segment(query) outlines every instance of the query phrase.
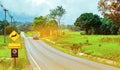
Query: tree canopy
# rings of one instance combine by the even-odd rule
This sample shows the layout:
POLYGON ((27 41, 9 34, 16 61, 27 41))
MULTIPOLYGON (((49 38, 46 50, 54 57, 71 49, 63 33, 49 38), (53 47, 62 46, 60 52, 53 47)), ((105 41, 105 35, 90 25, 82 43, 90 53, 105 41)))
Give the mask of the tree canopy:
MULTIPOLYGON (((0 35, 3 34, 4 29, 5 21, 0 21, 0 35)), ((6 21, 6 28, 9 24, 8 21, 6 21)))
POLYGON ((40 30, 44 28, 46 24, 47 20, 48 19, 42 16, 38 17, 35 17, 33 22, 33 26, 35 30, 40 30))
POLYGON ((53 31, 57 30, 58 26, 58 22, 57 24, 56 20, 52 20, 47 18, 43 16, 39 16, 41 17, 35 17, 34 20, 33 25, 32 23, 34 30, 40 31, 41 35, 45 35, 49 36, 50 34, 50 32, 55 32, 53 31))
POLYGON ((60 24, 61 19, 64 14, 66 13, 65 9, 61 6, 57 6, 57 8, 53 9, 50 10, 50 15, 49 13, 50 18, 54 19, 55 20, 60 24))
POLYGON ((84 13, 80 15, 75 22, 74 25, 78 26, 82 29, 86 31, 86 34, 89 34, 89 30, 92 28, 96 29, 97 28, 101 25, 100 17, 99 16, 95 14, 95 15, 92 13, 84 13))
POLYGON ((102 14, 105 18, 110 19, 112 19, 114 22, 119 24, 120 26, 120 20, 119 22, 120 18, 120 0, 101 0, 98 2, 98 6, 99 12, 100 10, 102 14))

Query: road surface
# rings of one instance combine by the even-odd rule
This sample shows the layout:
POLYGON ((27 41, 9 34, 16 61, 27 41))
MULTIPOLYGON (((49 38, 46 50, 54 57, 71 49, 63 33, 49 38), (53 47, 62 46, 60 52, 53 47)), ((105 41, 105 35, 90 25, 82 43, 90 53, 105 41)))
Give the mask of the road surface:
POLYGON ((55 49, 45 43, 41 40, 33 40, 33 39, 29 37, 25 37, 24 34, 24 32, 21 32, 21 36, 24 38, 25 42, 25 44, 27 52, 28 58, 30 62, 31 66, 32 69, 30 70, 120 70, 119 68, 117 68, 110 66, 106 65, 91 61, 81 58, 79 58, 66 54, 55 49))

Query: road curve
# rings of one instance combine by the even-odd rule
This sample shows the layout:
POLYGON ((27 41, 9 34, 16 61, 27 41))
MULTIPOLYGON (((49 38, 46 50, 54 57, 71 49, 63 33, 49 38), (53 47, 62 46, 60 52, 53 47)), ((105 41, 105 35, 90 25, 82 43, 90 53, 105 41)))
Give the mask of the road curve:
POLYGON ((31 66, 32 70, 120 70, 120 68, 116 68, 111 66, 106 65, 91 61, 81 58, 79 58, 66 54, 55 49, 45 43, 41 40, 33 40, 33 39, 29 37, 25 37, 23 32, 21 32, 21 36, 23 37, 25 41, 25 45, 26 47, 27 53, 31 66))

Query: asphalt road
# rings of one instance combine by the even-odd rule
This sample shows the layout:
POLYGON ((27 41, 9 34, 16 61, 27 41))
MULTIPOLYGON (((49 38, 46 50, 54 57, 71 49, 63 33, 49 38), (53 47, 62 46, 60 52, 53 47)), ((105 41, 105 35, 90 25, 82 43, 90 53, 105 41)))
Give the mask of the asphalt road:
POLYGON ((59 51, 48 45, 41 40, 33 40, 33 39, 29 37, 25 37, 23 32, 21 32, 21 36, 24 38, 27 52, 28 58, 30 62, 31 66, 31 70, 120 70, 119 68, 117 68, 110 66, 106 65, 91 61, 81 58, 78 58, 64 53, 59 51))

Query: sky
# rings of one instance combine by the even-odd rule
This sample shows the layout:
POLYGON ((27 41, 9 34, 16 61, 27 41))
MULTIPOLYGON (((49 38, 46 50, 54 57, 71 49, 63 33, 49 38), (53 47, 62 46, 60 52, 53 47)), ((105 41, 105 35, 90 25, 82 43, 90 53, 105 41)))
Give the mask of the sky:
MULTIPOLYGON (((83 13, 92 13, 97 14, 101 16, 100 13, 101 12, 98 12, 97 6, 98 6, 97 4, 99 0, 0 0, 1 4, 3 4, 3 5, 7 10, 8 8, 9 13, 13 16, 16 21, 25 22, 33 22, 35 16, 36 17, 41 16, 45 16, 51 12, 48 10, 53 9, 54 9, 58 6, 64 6, 62 7, 66 10, 66 14, 62 17, 61 23, 64 24, 74 24, 75 20, 83 13)), ((0 6, 0 20, 3 20, 4 18, 4 13, 2 8, 0 6)), ((9 15, 8 17, 7 15, 7 20, 10 21, 9 15)))

